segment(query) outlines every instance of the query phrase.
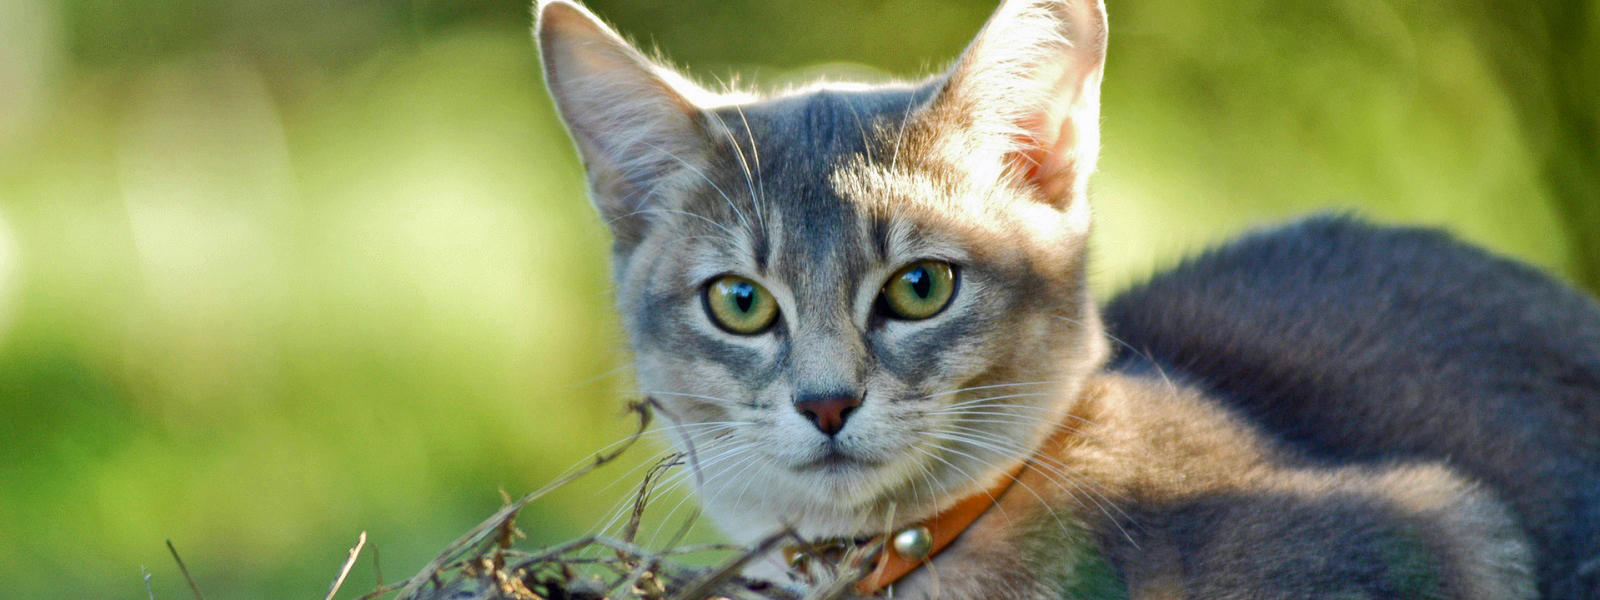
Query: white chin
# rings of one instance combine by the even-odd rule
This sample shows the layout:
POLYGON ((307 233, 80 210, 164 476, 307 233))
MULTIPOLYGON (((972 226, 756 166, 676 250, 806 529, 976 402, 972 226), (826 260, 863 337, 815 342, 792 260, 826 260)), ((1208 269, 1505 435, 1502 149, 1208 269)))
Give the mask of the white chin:
POLYGON ((799 492, 820 502, 824 501, 835 506, 861 505, 873 502, 890 489, 898 487, 909 472, 915 472, 915 466, 902 465, 903 461, 879 463, 856 460, 844 460, 809 464, 789 469, 787 474, 799 492))

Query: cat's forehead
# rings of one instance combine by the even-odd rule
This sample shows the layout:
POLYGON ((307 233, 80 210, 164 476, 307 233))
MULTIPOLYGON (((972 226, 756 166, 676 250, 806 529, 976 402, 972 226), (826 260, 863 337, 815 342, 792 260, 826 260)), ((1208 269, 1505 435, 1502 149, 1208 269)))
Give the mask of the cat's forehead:
POLYGON ((820 88, 755 103, 712 108, 707 111, 707 132, 714 149, 706 177, 708 190, 692 198, 694 213, 706 214, 739 231, 740 245, 766 257, 785 256, 815 263, 866 259, 863 255, 877 254, 881 258, 907 237, 903 197, 929 185, 908 185, 905 178, 917 178, 912 152, 905 151, 908 123, 929 97, 931 86, 882 86, 850 89, 820 88))
POLYGON ((839 158, 871 153, 893 143, 896 132, 931 95, 933 87, 926 85, 885 85, 881 86, 818 86, 756 102, 709 108, 706 112, 711 119, 725 126, 725 131, 712 133, 731 134, 744 150, 750 151, 752 145, 763 154, 763 167, 786 171, 835 163, 839 158))

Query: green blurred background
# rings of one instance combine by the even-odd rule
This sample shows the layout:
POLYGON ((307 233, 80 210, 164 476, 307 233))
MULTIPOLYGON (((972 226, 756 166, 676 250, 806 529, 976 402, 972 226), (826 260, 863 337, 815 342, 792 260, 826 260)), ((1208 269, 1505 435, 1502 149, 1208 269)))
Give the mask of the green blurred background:
MULTIPOLYGON (((0 596, 15 598, 145 598, 140 567, 149 567, 158 599, 188 597, 162 540, 175 541, 210 598, 321 598, 358 531, 370 532, 390 581, 406 575, 499 505, 501 488, 514 495, 530 490, 629 430, 620 410, 630 384, 607 288, 606 235, 584 198, 579 166, 541 85, 525 1, 508 0, 0 0, 0 596)), ((1097 184, 1099 285, 1108 293, 1195 249, 1246 228, 1319 209, 1351 207, 1383 220, 1437 224, 1595 289, 1600 286, 1599 3, 1448 0, 1112 0, 1113 43, 1105 87, 1103 168, 1097 184)), ((921 75, 952 60, 993 6, 985 0, 596 0, 592 8, 638 39, 655 44, 698 76, 778 85, 818 73, 921 75)), ((583 534, 631 486, 621 466, 539 503, 521 523, 536 544, 583 534)), ((370 588, 374 575, 364 559, 342 597, 370 588)))

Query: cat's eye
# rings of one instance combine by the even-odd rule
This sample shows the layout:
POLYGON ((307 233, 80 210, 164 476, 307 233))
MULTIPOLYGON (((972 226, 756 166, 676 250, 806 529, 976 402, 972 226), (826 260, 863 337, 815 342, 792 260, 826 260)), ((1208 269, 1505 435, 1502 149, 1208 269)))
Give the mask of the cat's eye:
POLYGON ((706 311, 717 325, 732 333, 743 335, 754 335, 767 330, 775 322, 778 312, 776 301, 768 291, 752 280, 734 275, 724 275, 713 280, 707 285, 703 296, 706 311))
POLYGON ((881 297, 891 316, 902 319, 913 320, 927 319, 941 312, 951 299, 956 285, 955 270, 949 263, 935 260, 924 260, 909 264, 892 275, 882 289, 881 297))

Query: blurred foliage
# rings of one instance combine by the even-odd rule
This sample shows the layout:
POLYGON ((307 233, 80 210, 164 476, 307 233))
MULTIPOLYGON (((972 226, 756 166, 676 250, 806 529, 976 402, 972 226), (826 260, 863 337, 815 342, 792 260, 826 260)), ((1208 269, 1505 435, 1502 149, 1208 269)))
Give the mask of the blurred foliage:
MULTIPOLYGON (((149 567, 159 599, 187 597, 162 541, 173 538, 211 598, 320 597, 359 530, 370 531, 390 580, 406 575, 499 504, 499 490, 525 492, 627 432, 625 358, 607 290, 606 235, 584 199, 579 167, 541 86, 525 3, 494 0, 0 0, 0 587, 11 597, 141 597, 140 566, 149 567)), ((1131 282, 1183 254, 1249 226, 1323 208, 1352 208, 1384 220, 1432 223, 1600 289, 1600 76, 1600 2, 1154 0, 1111 3, 1113 46, 1105 87, 1103 172, 1097 180, 1097 275, 1105 291, 1131 282)), ((954 57, 993 6, 981 0, 596 0, 594 10, 705 78, 775 85, 820 72, 928 73, 954 57)), ((537 543, 579 535, 628 492, 624 467, 538 505, 522 522, 537 543)), ((370 569, 359 567, 347 590, 371 581, 370 569)))

